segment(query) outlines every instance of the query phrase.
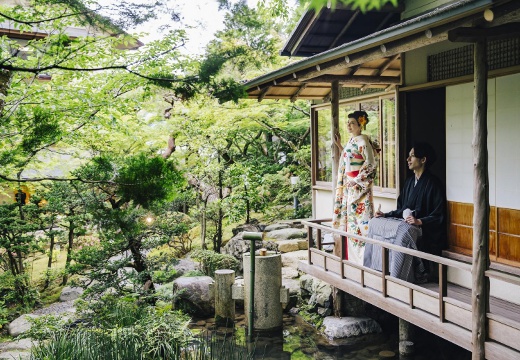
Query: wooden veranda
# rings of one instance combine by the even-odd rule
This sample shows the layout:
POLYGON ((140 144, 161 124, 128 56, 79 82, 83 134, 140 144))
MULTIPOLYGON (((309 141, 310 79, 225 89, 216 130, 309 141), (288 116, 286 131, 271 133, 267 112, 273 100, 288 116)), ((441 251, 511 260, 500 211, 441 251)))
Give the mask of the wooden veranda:
MULTIPOLYGON (((474 311, 471 304, 471 290, 448 282, 448 268, 454 268, 466 272, 471 277, 471 265, 466 263, 429 254, 337 230, 325 224, 331 219, 322 220, 302 221, 308 230, 308 260, 299 262, 299 269, 344 291, 470 351, 473 349, 472 340, 472 318, 474 311), (335 233, 382 246, 382 271, 378 271, 343 260, 344 248, 339 257, 323 250, 322 234, 335 233), (430 261, 439 265, 439 283, 414 284, 389 275, 389 250, 396 251, 430 261)), ((489 310, 486 314, 485 355, 486 359, 520 359, 520 305, 496 298, 489 297, 489 310)), ((494 279, 512 284, 520 289, 520 277, 493 270, 487 270, 484 275, 489 279, 494 279)))

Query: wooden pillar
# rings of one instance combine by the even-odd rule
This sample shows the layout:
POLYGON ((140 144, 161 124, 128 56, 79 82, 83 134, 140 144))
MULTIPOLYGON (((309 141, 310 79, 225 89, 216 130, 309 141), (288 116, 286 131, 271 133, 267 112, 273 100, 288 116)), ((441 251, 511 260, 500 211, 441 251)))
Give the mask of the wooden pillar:
MULTIPOLYGON (((332 196, 333 200, 332 207, 334 206, 334 201, 336 193, 337 175, 339 164, 339 159, 342 151, 336 146, 335 138, 339 133, 339 81, 336 80, 331 83, 331 140, 332 146, 331 150, 332 158, 332 196)), ((343 298, 342 291, 337 288, 333 287, 332 295, 333 297, 333 315, 339 317, 343 316, 343 298)), ((341 249, 342 243, 337 240, 342 237, 335 236, 334 255, 341 257, 341 249)))
POLYGON ((487 51, 487 40, 483 38, 474 44, 474 102, 473 125, 473 141, 474 191, 473 198, 474 202, 473 225, 473 252, 472 275, 472 345, 472 360, 485 360, 485 344, 487 332, 486 314, 489 308, 489 281, 484 274, 489 266, 489 187, 488 164, 487 135, 487 63, 486 59, 487 51))
POLYGON ((337 174, 339 163, 339 158, 341 154, 341 150, 335 145, 335 139, 336 135, 339 135, 339 81, 336 80, 331 83, 331 133, 332 147, 331 151, 332 157, 332 175, 333 194, 334 196, 337 182, 337 174))

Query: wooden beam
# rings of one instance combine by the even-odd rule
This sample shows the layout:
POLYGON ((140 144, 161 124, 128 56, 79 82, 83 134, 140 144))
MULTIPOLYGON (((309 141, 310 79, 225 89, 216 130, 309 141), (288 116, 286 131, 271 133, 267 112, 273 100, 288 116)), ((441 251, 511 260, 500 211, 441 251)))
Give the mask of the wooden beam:
POLYGON ((380 76, 355 76, 333 75, 324 75, 304 81, 306 83, 327 83, 337 81, 341 84, 400 84, 400 77, 380 76))
POLYGON ((381 68, 378 69, 377 73, 376 73, 372 75, 379 76, 385 71, 388 69, 392 62, 398 58, 399 58, 400 54, 396 54, 396 55, 390 57, 386 59, 381 68))
MULTIPOLYGON (((344 57, 330 61, 321 65, 321 72, 333 72, 343 70, 346 68, 365 63, 371 61, 379 59, 384 56, 391 56, 443 41, 447 39, 447 33, 433 34, 431 38, 426 37, 424 33, 415 34, 407 38, 395 41, 386 45, 386 53, 383 55, 379 46, 353 54, 348 54, 350 62, 348 64, 344 59, 344 57)), ((320 75, 320 73, 311 68, 313 70, 301 71, 299 74, 300 78, 305 77, 310 78, 315 77, 320 75)))
POLYGON ((298 89, 291 97, 291 102, 295 102, 297 99, 299 95, 307 86, 307 84, 302 84, 298 89))
POLYGON ((355 19, 356 19, 360 12, 360 10, 357 10, 350 18, 343 28, 330 45, 329 48, 330 49, 336 47, 336 45, 339 40, 346 32, 351 26, 355 19))
POLYGON ((483 39, 475 43, 474 54, 474 100, 473 123, 473 173, 474 177, 473 184, 473 200, 474 204, 473 221, 473 246, 472 281, 472 360, 485 360, 485 346, 487 331, 486 314, 489 310, 489 279, 484 275, 489 266, 489 188, 488 165, 487 132, 487 63, 486 59, 487 53, 487 40, 483 39))
POLYGON ((259 95, 258 96, 258 102, 261 102, 264 98, 266 94, 267 93, 271 86, 268 86, 266 87, 261 90, 259 95))
POLYGON ((473 42, 486 39, 489 40, 494 40, 507 38, 520 36, 520 22, 516 22, 512 23, 509 23, 493 27, 484 28, 462 27, 448 31, 448 39, 453 42, 473 42))

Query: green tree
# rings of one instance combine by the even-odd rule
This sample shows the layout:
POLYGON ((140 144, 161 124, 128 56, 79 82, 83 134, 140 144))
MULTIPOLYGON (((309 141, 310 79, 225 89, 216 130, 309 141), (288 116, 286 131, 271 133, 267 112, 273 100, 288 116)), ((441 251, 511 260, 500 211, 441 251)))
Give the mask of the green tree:
POLYGON ((71 272, 83 275, 90 280, 90 291, 101 292, 110 287, 121 292, 130 291, 125 288, 124 279, 126 275, 136 286, 135 291, 143 295, 153 292, 154 288, 150 269, 146 260, 146 253, 151 249, 170 240, 175 228, 167 232, 160 222, 147 220, 160 218, 163 207, 159 206, 162 202, 173 198, 177 189, 181 189, 184 180, 172 162, 159 157, 140 153, 124 158, 111 158, 103 157, 97 158, 77 171, 77 175, 96 183, 90 183, 87 188, 75 194, 83 200, 99 236, 98 240, 79 250, 74 256, 75 264, 71 266, 71 272), (133 268, 132 272, 126 274, 123 268, 133 268))

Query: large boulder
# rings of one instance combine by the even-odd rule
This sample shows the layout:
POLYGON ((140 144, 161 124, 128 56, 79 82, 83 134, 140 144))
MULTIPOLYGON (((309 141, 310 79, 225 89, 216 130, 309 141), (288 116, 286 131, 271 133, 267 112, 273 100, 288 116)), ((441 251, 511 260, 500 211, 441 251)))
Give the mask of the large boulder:
POLYGON ((286 253, 282 253, 282 266, 287 267, 291 267, 295 269, 298 269, 298 263, 302 260, 307 260, 308 258, 308 251, 306 250, 300 250, 286 253))
POLYGON ((332 286, 329 284, 316 278, 309 275, 304 275, 300 277, 300 287, 304 290, 310 295, 310 299, 308 300, 308 304, 321 306, 326 308, 330 307, 332 299, 332 286))
POLYGON ((282 229, 270 231, 265 234, 265 238, 268 240, 270 239, 278 241, 283 240, 299 239, 303 239, 307 237, 307 232, 303 229, 289 228, 285 228, 287 229, 282 229))
POLYGON ((289 224, 285 223, 274 223, 276 224, 272 224, 265 227, 264 231, 266 232, 270 232, 275 230, 286 229, 291 227, 289 224))
POLYGON ((233 229, 232 230, 233 237, 240 233, 245 231, 246 232, 261 232, 263 227, 263 226, 258 223, 258 221, 254 221, 254 222, 248 224, 244 224, 240 225, 233 229))
POLYGON ((177 274, 179 274, 179 276, 181 276, 187 272, 191 271, 196 270, 199 268, 197 263, 189 259, 183 258, 184 259, 179 259, 174 261, 171 267, 176 270, 177 274))
POLYGON ((323 333, 331 340, 352 337, 370 334, 381 333, 382 330, 379 324, 373 319, 366 317, 346 317, 340 318, 332 316, 324 317, 323 324, 323 333))
POLYGON ((67 286, 62 289, 59 300, 63 302, 74 300, 80 298, 84 291, 84 289, 80 287, 71 287, 67 286))
MULTIPOLYGON (((240 272, 242 269, 242 261, 244 253, 250 252, 250 240, 243 240, 243 232, 241 232, 228 241, 225 246, 221 247, 221 253, 230 255, 236 258, 240 263, 240 272)), ((272 241, 263 241, 261 242, 255 242, 255 249, 265 248, 269 251, 278 251, 278 247, 276 243, 272 241)))
POLYGON ((0 343, 0 359, 2 360, 7 359, 12 360, 14 359, 19 360, 23 360, 30 359, 31 355, 30 351, 33 346, 37 345, 38 342, 27 339, 21 339, 12 342, 8 342, 0 343))
POLYGON ((183 310, 192 315, 200 316, 201 317, 214 315, 214 301, 211 295, 210 286, 213 282, 212 278, 208 276, 198 276, 194 277, 181 277, 175 280, 173 284, 173 306, 183 310))
POLYGON ((24 333, 30 329, 32 325, 29 321, 28 318, 30 318, 34 319, 40 317, 37 315, 29 314, 25 314, 20 316, 11 322, 8 326, 8 331, 10 336, 15 337, 23 333, 24 333))

